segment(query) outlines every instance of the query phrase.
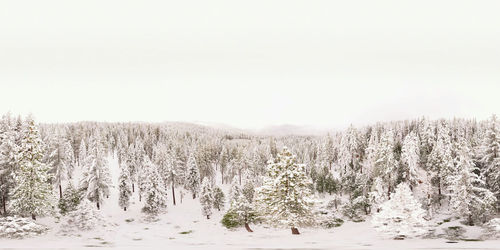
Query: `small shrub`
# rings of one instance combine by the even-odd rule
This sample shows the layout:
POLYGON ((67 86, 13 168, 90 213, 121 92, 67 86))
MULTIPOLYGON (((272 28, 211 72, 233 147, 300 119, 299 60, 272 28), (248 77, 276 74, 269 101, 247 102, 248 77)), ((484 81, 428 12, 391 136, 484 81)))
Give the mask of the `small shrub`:
POLYGON ((343 220, 334 216, 326 216, 326 218, 324 220, 320 221, 320 225, 324 228, 329 228, 340 227, 344 222, 343 220))
POLYGON ((459 226, 452 226, 445 229, 444 230, 448 239, 455 240, 461 238, 464 233, 465 233, 465 229, 463 227, 459 226))
POLYGON ((241 224, 238 218, 239 218, 237 214, 234 211, 230 210, 223 216, 223 217, 221 221, 222 225, 229 229, 235 228, 236 227, 241 226, 241 224))
POLYGON ((60 213, 64 215, 68 213, 76 210, 82 199, 82 190, 75 189, 71 183, 70 184, 67 189, 66 187, 64 194, 63 192, 63 198, 59 200, 58 205, 59 210, 60 208, 60 213))

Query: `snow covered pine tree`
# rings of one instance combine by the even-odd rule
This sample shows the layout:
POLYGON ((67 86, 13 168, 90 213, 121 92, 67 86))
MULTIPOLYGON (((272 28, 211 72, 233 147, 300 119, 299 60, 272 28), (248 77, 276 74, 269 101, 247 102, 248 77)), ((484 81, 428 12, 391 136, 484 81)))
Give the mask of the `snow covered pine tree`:
POLYGON ((283 151, 278 154, 274 162, 270 162, 267 168, 267 175, 264 180, 263 186, 258 189, 257 200, 259 204, 259 211, 270 223, 290 226, 292 234, 300 234, 296 226, 305 225, 310 225, 314 223, 314 218, 312 210, 314 203, 312 192, 310 189, 311 181, 306 175, 304 166, 296 163, 296 156, 291 153, 285 146, 283 151))
POLYGON ((38 130, 32 118, 28 117, 22 132, 22 141, 17 158, 18 160, 18 168, 14 173, 14 178, 16 185, 12 193, 11 211, 24 216, 29 215, 35 220, 37 215, 43 215, 51 209, 53 201, 51 184, 49 183, 50 177, 49 170, 51 168, 41 162, 43 158, 42 143, 38 130))

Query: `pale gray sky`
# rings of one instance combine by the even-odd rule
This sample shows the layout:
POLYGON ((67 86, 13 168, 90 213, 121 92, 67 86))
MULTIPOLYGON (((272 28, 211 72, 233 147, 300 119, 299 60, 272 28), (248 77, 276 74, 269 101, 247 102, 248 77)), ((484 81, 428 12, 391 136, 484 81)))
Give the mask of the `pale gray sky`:
POLYGON ((104 121, 202 121, 222 123, 245 128, 252 128, 280 124, 312 125, 339 128, 352 124, 361 124, 426 116, 432 118, 462 117, 483 119, 500 110, 500 1, 235 1, 93 1, 33 1, 7 0, 0 2, 0 112, 33 113, 39 121, 48 122, 91 120, 104 121))

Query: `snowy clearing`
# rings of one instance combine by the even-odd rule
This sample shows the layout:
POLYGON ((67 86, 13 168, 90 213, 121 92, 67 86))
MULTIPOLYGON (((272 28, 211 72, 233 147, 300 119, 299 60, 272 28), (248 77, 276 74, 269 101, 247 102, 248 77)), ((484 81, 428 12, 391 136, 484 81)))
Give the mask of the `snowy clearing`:
MULTIPOLYGON (((50 231, 45 235, 23 239, 0 239, 1 248, 71 249, 86 248, 146 249, 150 248, 173 249, 457 249, 500 249, 500 240, 493 240, 472 242, 462 241, 455 243, 447 243, 448 239, 416 239, 394 240, 390 239, 375 230, 369 221, 357 223, 347 221, 340 227, 329 229, 300 228, 302 235, 290 235, 290 228, 270 228, 265 225, 252 225, 253 233, 249 233, 243 228, 228 230, 221 225, 222 212, 215 212, 212 218, 208 220, 202 216, 199 201, 186 195, 180 204, 180 193, 178 204, 174 207, 169 199, 168 212, 159 216, 159 220, 155 222, 145 221, 144 216, 141 212, 142 204, 138 200, 137 192, 132 196, 131 207, 126 212, 118 207, 118 193, 116 187, 119 170, 117 158, 108 157, 113 183, 113 187, 101 210, 108 225, 89 232, 65 235, 61 230, 61 223, 57 223, 55 219, 47 217, 38 219, 37 222, 49 227, 50 231)), ((230 187, 224 185, 225 190, 230 187)))

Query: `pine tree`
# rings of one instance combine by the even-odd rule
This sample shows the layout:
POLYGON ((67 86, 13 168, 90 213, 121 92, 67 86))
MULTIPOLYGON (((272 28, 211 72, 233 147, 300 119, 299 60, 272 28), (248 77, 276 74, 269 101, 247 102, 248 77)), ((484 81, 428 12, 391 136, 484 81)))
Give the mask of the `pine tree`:
POLYGON ((62 181, 66 180, 69 175, 67 174, 71 171, 73 160, 72 147, 68 148, 68 142, 63 139, 63 138, 57 137, 49 140, 51 144, 49 148, 50 151, 48 156, 47 163, 52 169, 51 171, 54 177, 54 185, 58 188, 59 192, 59 197, 61 200, 63 196, 62 189, 62 181))
POLYGON ((387 187, 387 197, 391 193, 393 185, 395 181, 396 174, 394 173, 397 167, 397 162, 394 155, 394 135, 392 130, 387 130, 382 136, 379 144, 376 151, 376 158, 375 167, 376 175, 383 179, 387 187))
POLYGON ((411 189, 413 190, 413 188, 418 182, 417 170, 420 163, 420 155, 419 143, 418 138, 414 132, 412 132, 406 136, 403 143, 402 150, 402 161, 404 168, 404 173, 403 177, 405 181, 407 181, 411 189))
POLYGON ((461 138, 460 142, 460 146, 456 161, 458 171, 455 175, 448 176, 448 183, 450 183, 449 190, 451 196, 450 205, 453 210, 460 216, 466 217, 468 225, 472 225, 476 216, 489 211, 480 211, 488 207, 494 208, 494 203, 492 204, 491 197, 494 197, 489 190, 481 187, 484 183, 476 173, 479 172, 472 159, 472 153, 465 139, 461 138), (491 200, 482 199, 486 197, 491 200))
POLYGON ((382 204, 386 201, 387 201, 389 197, 385 191, 383 186, 383 182, 381 178, 379 177, 378 177, 374 180, 372 190, 369 194, 369 198, 371 202, 372 206, 376 211, 377 212, 379 212, 382 204))
POLYGON ((269 163, 266 176, 264 180, 263 186, 258 189, 258 201, 260 208, 259 212, 273 224, 284 224, 290 226, 293 234, 300 234, 296 226, 314 224, 314 219, 312 211, 314 203, 311 190, 310 191, 311 182, 305 173, 305 166, 297 164, 296 157, 285 147, 273 162, 269 163))
POLYGON ((202 182, 201 187, 200 199, 200 203, 202 207, 202 212, 203 216, 206 216, 208 220, 212 214, 212 205, 214 200, 213 193, 211 186, 211 184, 207 177, 205 177, 202 182))
POLYGON ((86 161, 87 157, 87 147, 85 143, 84 139, 82 139, 79 146, 79 151, 78 155, 79 159, 79 165, 81 166, 85 166, 87 165, 86 161))
POLYGON ((380 212, 373 215, 372 223, 378 230, 386 233, 392 236, 399 237, 416 236, 420 235, 426 231, 425 228, 426 222, 423 217, 425 213, 420 204, 415 199, 407 183, 401 183, 395 188, 395 193, 391 194, 391 199, 382 204, 380 212))
POLYGON ((443 189, 446 185, 445 180, 446 176, 451 173, 454 168, 453 160, 451 150, 451 143, 449 135, 449 130, 445 123, 439 123, 438 129, 437 140, 433 148, 431 153, 428 158, 427 164, 428 168, 432 173, 433 178, 432 179, 438 189, 438 201, 440 201, 443 195, 442 193, 443 189))
POLYGON ((66 176, 70 178, 70 180, 73 176, 73 172, 75 167, 75 159, 74 150, 72 146, 71 141, 66 139, 63 143, 63 147, 65 158, 66 158, 67 166, 66 165, 67 172, 66 176))
POLYGON ((497 201, 497 210, 500 210, 500 131, 497 119, 495 115, 493 115, 488 123, 488 126, 481 147, 481 163, 485 166, 481 169, 481 173, 484 178, 486 185, 486 187, 492 191, 496 197, 497 201))
POLYGON ((158 167, 149 160, 149 156, 145 158, 144 168, 146 171, 144 183, 144 194, 145 204, 142 210, 144 212, 151 215, 156 215, 164 211, 167 206, 167 192, 165 189, 165 185, 158 171, 158 167))
POLYGON ((181 171, 179 167, 179 162, 175 158, 175 157, 169 150, 167 146, 163 144, 158 144, 154 149, 154 155, 155 161, 159 168, 159 171, 163 178, 165 184, 170 184, 171 188, 172 194, 173 205, 176 205, 175 194, 175 187, 179 181, 181 177, 181 171))
POLYGON ((122 164, 120 167, 120 175, 118 180, 119 196, 119 205, 125 212, 129 206, 130 196, 132 195, 130 177, 129 175, 127 166, 126 166, 122 164))
POLYGON ((200 182, 200 177, 199 170, 193 153, 192 152, 189 156, 187 164, 186 189, 187 188, 192 194, 193 199, 195 199, 197 194, 199 190, 200 182))
POLYGON ((7 202, 9 199, 9 194, 14 187, 14 183, 13 172, 18 164, 17 163, 16 156, 18 155, 19 147, 16 143, 16 139, 18 135, 11 123, 11 119, 9 114, 2 116, 2 120, 0 123, 0 198, 4 214, 7 215, 7 202))
POLYGON ((224 193, 220 187, 216 186, 215 186, 213 190, 213 207, 219 211, 220 211, 225 208, 224 207, 225 201, 225 197, 224 193))
POLYGON ((97 209, 99 209, 105 197, 109 196, 109 192, 112 182, 110 176, 109 169, 107 165, 107 161, 102 151, 102 147, 99 142, 99 136, 95 134, 90 140, 88 152, 85 161, 86 166, 84 166, 85 168, 81 182, 81 187, 86 190, 85 197, 91 201, 96 203, 97 209))
POLYGON ((255 187, 252 181, 246 181, 241 192, 242 195, 250 202, 252 202, 254 199, 255 191, 255 187))
POLYGON ((253 231, 248 224, 256 220, 257 216, 257 212, 255 210, 254 205, 251 200, 250 202, 243 194, 239 194, 241 195, 235 199, 233 203, 231 203, 231 206, 230 211, 235 213, 236 215, 237 213, 237 219, 239 223, 244 224, 245 227, 248 232, 253 232, 253 231))
POLYGON ((17 156, 18 164, 16 171, 14 171, 14 178, 16 185, 12 192, 12 198, 11 207, 12 211, 23 216, 30 215, 35 219, 37 215, 45 215, 52 207, 53 198, 52 195, 52 189, 49 181, 51 177, 49 173, 50 168, 42 162, 44 152, 42 151, 43 145, 38 130, 32 118, 28 117, 26 121, 26 126, 23 128, 21 145, 17 156))
POLYGON ((231 202, 237 198, 238 198, 242 191, 239 184, 237 177, 235 176, 232 181, 231 184, 229 192, 229 201, 231 202))

